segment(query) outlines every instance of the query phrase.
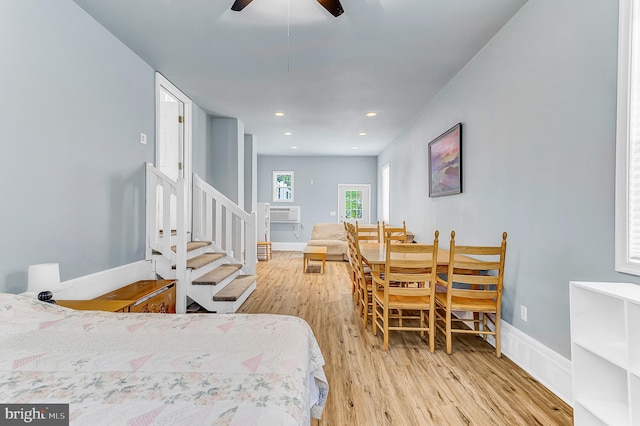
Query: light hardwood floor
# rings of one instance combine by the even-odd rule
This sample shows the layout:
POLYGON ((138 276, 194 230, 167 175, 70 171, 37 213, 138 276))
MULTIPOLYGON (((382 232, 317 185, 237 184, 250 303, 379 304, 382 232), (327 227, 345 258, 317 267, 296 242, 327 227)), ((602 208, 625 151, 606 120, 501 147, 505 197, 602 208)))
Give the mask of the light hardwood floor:
POLYGON ((476 336, 455 336, 453 355, 446 355, 443 335, 437 334, 435 354, 430 353, 426 342, 420 339, 418 332, 391 332, 389 353, 382 351, 382 336, 372 336, 370 324, 365 330, 353 304, 347 262, 327 262, 325 275, 302 273, 302 252, 274 252, 272 260, 257 264, 257 289, 238 312, 295 315, 306 320, 313 329, 326 361, 325 371, 329 384, 328 400, 321 421, 311 421, 315 425, 572 425, 572 409, 506 357, 496 358, 494 348, 476 336))

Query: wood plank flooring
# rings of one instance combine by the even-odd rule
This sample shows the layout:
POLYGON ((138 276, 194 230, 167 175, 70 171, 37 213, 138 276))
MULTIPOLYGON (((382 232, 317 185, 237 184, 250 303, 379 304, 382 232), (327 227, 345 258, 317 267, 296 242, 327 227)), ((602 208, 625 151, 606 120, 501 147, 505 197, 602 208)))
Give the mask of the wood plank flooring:
POLYGON ((573 421, 572 409, 506 357, 496 358, 493 347, 476 336, 456 336, 453 355, 447 355, 444 349, 444 337, 439 333, 436 339, 436 353, 430 354, 426 341, 420 340, 419 333, 405 332, 390 333, 390 352, 382 351, 382 336, 372 336, 370 324, 365 330, 353 304, 347 262, 327 262, 325 275, 302 273, 302 252, 274 252, 272 260, 259 263, 257 269, 257 289, 238 312, 245 313, 268 313, 294 315, 305 319, 313 329, 326 361, 325 372, 329 382, 328 400, 321 421, 312 420, 313 425, 571 425, 573 421))

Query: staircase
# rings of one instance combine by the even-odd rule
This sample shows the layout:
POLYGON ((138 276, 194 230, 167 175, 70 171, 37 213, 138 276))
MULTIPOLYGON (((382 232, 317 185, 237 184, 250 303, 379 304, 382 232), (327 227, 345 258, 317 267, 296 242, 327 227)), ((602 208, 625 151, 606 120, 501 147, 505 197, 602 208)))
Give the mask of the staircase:
POLYGON ((210 312, 231 313, 236 311, 255 289, 256 285, 255 267, 256 263, 256 215, 247 213, 225 196, 194 174, 190 186, 182 177, 176 182, 147 163, 147 259, 153 260, 156 274, 164 279, 176 279, 176 313, 185 313, 193 304, 210 312), (188 215, 190 204, 192 214, 188 215))

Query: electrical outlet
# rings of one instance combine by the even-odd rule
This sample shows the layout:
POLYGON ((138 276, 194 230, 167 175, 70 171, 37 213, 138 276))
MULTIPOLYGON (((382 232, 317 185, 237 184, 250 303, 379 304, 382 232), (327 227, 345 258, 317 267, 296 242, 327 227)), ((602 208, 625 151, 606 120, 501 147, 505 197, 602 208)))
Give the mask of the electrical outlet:
POLYGON ((521 320, 524 320, 522 321, 527 322, 527 307, 523 305, 520 305, 520 312, 521 320))
POLYGON ((139 140, 141 144, 147 144, 147 138, 146 134, 142 133, 140 133, 140 140, 139 140))

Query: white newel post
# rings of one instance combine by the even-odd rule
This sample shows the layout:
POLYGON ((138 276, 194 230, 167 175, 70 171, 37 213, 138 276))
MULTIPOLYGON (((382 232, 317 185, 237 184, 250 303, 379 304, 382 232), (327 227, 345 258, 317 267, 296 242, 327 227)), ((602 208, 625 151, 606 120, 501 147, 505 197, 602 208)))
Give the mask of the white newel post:
POLYGON ((182 314, 186 312, 187 284, 187 231, 186 226, 188 197, 187 196, 187 183, 184 178, 179 177, 177 183, 177 224, 176 247, 176 313, 182 314))
POLYGON ((256 271, 257 255, 257 213, 253 210, 250 215, 251 217, 247 224, 247 229, 245 235, 245 246, 246 254, 245 267, 248 273, 253 275, 256 271))

